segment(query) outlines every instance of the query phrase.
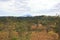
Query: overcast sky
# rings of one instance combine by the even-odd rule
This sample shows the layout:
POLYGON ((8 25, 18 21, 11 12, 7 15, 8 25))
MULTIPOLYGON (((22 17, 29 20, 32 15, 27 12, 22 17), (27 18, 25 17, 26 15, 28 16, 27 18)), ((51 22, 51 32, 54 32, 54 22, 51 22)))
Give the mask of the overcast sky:
POLYGON ((0 16, 19 16, 30 15, 34 16, 39 15, 56 15, 56 13, 59 14, 60 12, 60 0, 0 0, 0 16))

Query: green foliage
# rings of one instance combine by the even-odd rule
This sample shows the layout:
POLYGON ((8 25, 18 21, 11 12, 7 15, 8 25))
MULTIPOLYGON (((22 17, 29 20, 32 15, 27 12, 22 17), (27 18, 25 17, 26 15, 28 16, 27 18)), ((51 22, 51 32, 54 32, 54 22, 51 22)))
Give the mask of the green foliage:
POLYGON ((12 38, 12 40, 17 40, 17 38, 12 38))
MULTIPOLYGON (((59 34, 60 34, 60 17, 56 16, 46 16, 42 15, 44 16, 40 16, 30 17, 0 17, 0 31, 5 31, 9 32, 9 36, 10 35, 12 31, 14 31, 18 32, 19 37, 21 38, 22 36, 22 40, 28 40, 30 39, 27 37, 30 37, 30 34, 25 35, 25 38, 23 35, 24 32, 28 32, 28 33, 32 31, 30 30, 34 31, 33 30, 32 28, 31 30, 31 26, 36 24, 37 27, 36 28, 37 30, 41 30, 42 29, 38 29, 38 24, 42 24, 45 28, 46 26, 46 30, 51 30, 51 28, 59 34), (24 38, 26 39, 23 39, 24 38), (29 39, 27 39, 27 38, 28 38, 29 39)), ((12 39, 13 40, 18 40, 16 38, 12 38, 12 39)), ((11 36, 8 37, 10 37, 11 39, 11 36)), ((35 31, 36 31, 36 30, 35 29, 35 31)))

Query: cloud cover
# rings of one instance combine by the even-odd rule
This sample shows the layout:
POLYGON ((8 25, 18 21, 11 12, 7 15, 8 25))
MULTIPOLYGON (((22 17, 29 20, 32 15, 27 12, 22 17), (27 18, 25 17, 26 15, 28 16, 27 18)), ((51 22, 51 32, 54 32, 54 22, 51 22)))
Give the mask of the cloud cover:
POLYGON ((40 15, 56 15, 56 13, 60 13, 60 0, 0 0, 0 16, 20 16, 27 15, 28 14, 33 16, 40 15))

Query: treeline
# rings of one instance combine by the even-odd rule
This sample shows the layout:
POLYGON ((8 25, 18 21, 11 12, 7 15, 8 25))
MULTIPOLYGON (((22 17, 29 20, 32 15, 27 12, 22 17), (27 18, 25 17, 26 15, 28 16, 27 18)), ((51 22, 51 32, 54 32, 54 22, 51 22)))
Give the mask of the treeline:
MULTIPOLYGON (((18 32, 20 39, 23 34, 23 32, 28 32, 29 34, 28 33, 26 37, 29 36, 30 32, 35 31, 39 31, 39 32, 43 30, 46 30, 47 32, 47 33, 51 30, 52 30, 57 33, 58 33, 59 37, 60 40, 60 17, 58 16, 36 16, 32 17, 0 17, 0 32, 5 31, 5 32, 9 32, 8 38, 9 36, 8 40, 12 40, 11 36, 12 38, 11 33, 13 31, 14 31, 18 32), (41 27, 41 24, 43 28, 39 28, 39 24, 41 27)), ((29 40, 29 39, 30 38, 26 39, 29 40)), ((13 40, 15 40, 14 38, 13 40)), ((22 38, 21 40, 23 40, 22 38)))

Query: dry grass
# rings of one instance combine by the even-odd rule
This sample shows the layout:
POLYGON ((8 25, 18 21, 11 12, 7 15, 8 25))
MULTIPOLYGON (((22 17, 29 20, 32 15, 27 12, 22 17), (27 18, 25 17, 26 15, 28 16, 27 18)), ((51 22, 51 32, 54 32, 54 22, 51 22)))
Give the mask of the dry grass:
POLYGON ((31 39, 29 40, 57 40, 58 38, 58 34, 55 33, 51 34, 43 31, 41 32, 35 32, 35 31, 31 33, 31 39))

